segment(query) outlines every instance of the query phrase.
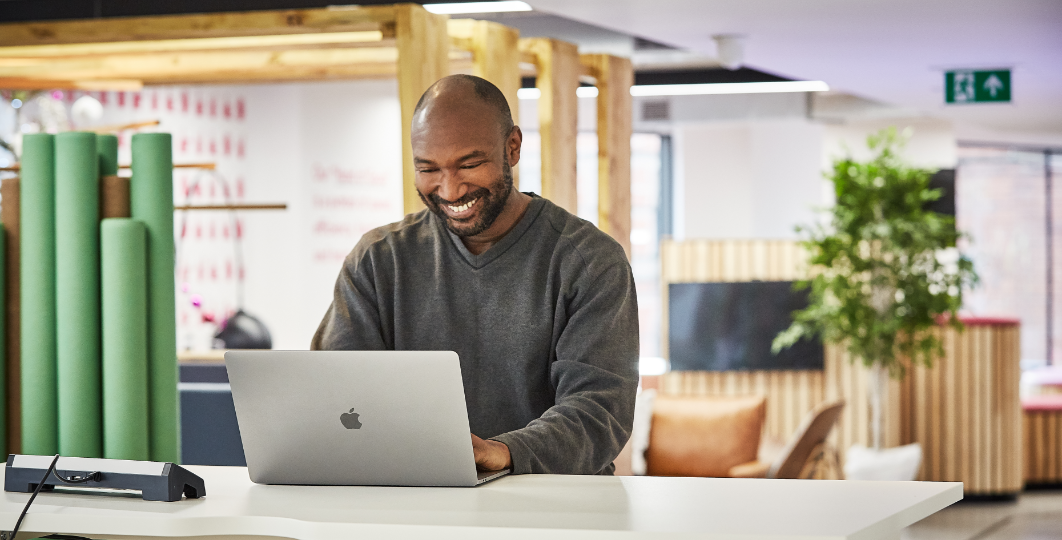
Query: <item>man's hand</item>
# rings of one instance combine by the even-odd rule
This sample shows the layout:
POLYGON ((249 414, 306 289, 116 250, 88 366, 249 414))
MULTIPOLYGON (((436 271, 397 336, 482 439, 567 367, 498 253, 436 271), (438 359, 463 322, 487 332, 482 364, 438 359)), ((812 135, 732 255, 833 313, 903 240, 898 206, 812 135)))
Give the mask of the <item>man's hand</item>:
POLYGON ((475 462, 478 469, 484 471, 494 471, 508 469, 512 467, 511 455, 507 446, 503 443, 491 440, 485 440, 480 438, 474 434, 471 435, 475 462))

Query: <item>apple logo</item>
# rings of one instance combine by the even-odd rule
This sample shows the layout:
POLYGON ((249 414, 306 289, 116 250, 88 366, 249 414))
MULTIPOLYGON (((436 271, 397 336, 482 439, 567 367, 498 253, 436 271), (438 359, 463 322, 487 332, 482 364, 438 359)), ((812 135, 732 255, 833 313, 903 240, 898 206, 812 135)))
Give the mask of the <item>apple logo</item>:
POLYGON ((353 408, 347 413, 343 413, 340 418, 341 422, 346 429, 360 429, 363 424, 359 420, 359 414, 354 412, 353 408))

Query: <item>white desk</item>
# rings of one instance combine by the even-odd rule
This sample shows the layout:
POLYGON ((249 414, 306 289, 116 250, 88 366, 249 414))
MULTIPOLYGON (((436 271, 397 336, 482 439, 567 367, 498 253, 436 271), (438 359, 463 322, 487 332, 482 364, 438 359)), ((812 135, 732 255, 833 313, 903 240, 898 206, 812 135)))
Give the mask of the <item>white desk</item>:
MULTIPOLYGON (((260 536, 311 540, 347 538, 517 539, 694 538, 758 540, 777 539, 898 539, 902 529, 962 499, 962 483, 877 482, 528 475, 506 477, 477 488, 416 488, 269 486, 251 484, 244 467, 189 467, 206 481, 207 498, 169 503, 144 501, 128 497, 73 494, 39 494, 21 530, 36 533, 63 533, 103 537, 260 536)), ((29 495, 5 492, 0 507, 0 529, 10 530, 29 495)))

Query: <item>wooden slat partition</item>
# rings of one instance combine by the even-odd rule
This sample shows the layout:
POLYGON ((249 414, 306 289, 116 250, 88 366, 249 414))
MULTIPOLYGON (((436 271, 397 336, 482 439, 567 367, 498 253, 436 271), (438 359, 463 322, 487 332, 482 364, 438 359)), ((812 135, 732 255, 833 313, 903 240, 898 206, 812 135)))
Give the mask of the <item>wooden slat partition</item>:
MULTIPOLYGON (((1062 452, 1062 423, 1026 417, 1025 423, 1043 427, 1026 442, 1026 453, 1033 453, 1042 465, 1034 471, 1023 469, 1021 408, 1018 395, 1020 328, 1016 321, 997 319, 968 319, 965 333, 946 327, 935 330, 943 341, 945 354, 932 368, 912 367, 903 381, 890 381, 884 417, 883 443, 887 447, 916 442, 922 444, 925 457, 920 479, 939 481, 963 481, 968 494, 1006 494, 1020 491, 1024 476, 1051 478, 1050 474, 1062 474, 1062 456, 1052 461, 1045 452, 1062 452)), ((794 432, 804 414, 816 404, 827 399, 845 398, 847 406, 831 439, 842 452, 853 444, 870 443, 870 417, 866 369, 849 361, 848 354, 841 346, 826 346, 824 371, 704 372, 671 372, 660 378, 661 393, 706 394, 763 394, 769 396, 765 434, 785 440, 794 432)), ((667 288, 670 283, 801 279, 806 273, 805 255, 795 242, 762 240, 694 240, 681 242, 667 241, 661 247, 665 337, 667 333, 667 288)))
POLYGON ((944 343, 945 355, 930 368, 920 366, 909 368, 901 393, 905 409, 903 413, 902 443, 921 443, 924 457, 920 479, 930 481, 962 481, 968 494, 1006 494, 1020 491, 1024 482, 1021 405, 1018 394, 1020 373, 1020 327, 1017 321, 982 319, 965 319, 966 329, 963 333, 947 327, 934 330, 944 343))
MULTIPOLYGON (((768 396, 765 434, 785 441, 795 432, 806 413, 824 400, 842 398, 848 403, 832 436, 835 445, 842 450, 854 444, 868 445, 870 441, 869 412, 866 370, 849 362, 847 353, 842 348, 829 346, 825 352, 825 369, 821 371, 686 372, 671 372, 661 379, 661 392, 692 394, 762 394, 768 396)), ((661 247, 663 295, 663 335, 667 337, 668 285, 673 283, 753 281, 788 281, 802 279, 807 271, 805 252, 796 242, 787 240, 691 240, 682 242, 666 241, 661 247)), ((886 447, 899 444, 899 384, 893 381, 890 385, 883 439, 886 447)), ((664 355, 668 355, 664 339, 664 355)))

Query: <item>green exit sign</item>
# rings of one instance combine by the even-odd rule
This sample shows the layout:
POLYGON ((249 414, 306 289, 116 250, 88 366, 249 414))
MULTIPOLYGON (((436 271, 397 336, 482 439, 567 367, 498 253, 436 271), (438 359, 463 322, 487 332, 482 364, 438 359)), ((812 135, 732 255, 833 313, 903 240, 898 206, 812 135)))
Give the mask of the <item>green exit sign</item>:
POLYGON ((945 72, 945 93, 946 103, 1011 102, 1011 75, 1010 70, 956 70, 945 72))

